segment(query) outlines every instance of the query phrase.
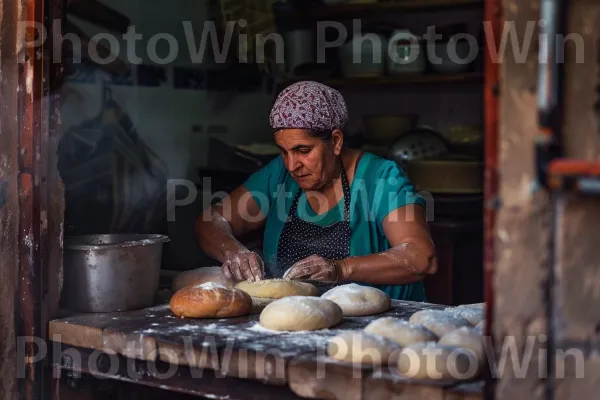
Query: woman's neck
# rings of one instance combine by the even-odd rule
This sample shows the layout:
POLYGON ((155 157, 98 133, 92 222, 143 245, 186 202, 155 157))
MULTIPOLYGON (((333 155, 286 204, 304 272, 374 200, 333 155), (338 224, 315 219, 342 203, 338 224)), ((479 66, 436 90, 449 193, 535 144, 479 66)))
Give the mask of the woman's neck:
POLYGON ((331 174, 327 184, 319 190, 311 191, 306 193, 307 198, 310 205, 315 212, 320 215, 334 207, 344 196, 341 179, 341 171, 343 166, 349 183, 351 183, 354 172, 356 159, 359 153, 351 150, 342 150, 342 152, 337 159, 336 166, 331 174), (327 200, 324 205, 319 199, 319 198, 327 200))

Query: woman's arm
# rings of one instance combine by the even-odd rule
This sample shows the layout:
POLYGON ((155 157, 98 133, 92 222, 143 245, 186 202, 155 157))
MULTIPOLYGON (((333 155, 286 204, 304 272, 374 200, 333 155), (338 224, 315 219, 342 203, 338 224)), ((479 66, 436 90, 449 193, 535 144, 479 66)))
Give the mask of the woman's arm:
POLYGON ((300 261, 293 266, 286 277, 293 279, 305 277, 316 280, 329 281, 351 281, 378 284, 405 284, 419 281, 429 274, 434 274, 437 269, 437 261, 433 242, 430 237, 424 209, 418 205, 407 205, 393 211, 386 216, 383 222, 383 228, 386 236, 391 246, 389 250, 371 255, 351 257, 337 261, 327 260, 318 256, 312 256, 300 261))
POLYGON ((396 209, 386 216, 383 222, 383 228, 386 236, 391 246, 389 250, 371 255, 355 257, 350 257, 339 262, 339 279, 376 284, 405 284, 420 281, 427 275, 437 272, 437 261, 434 244, 430 236, 424 208, 418 205, 412 204, 396 209))
POLYGON ((263 277, 263 267, 262 260, 254 253, 249 250, 235 238, 260 228, 264 225, 265 218, 256 202, 243 185, 233 191, 220 202, 206 209, 196 221, 195 230, 200 248, 211 257, 223 263, 223 273, 230 278, 238 280, 250 279, 255 280, 263 277))

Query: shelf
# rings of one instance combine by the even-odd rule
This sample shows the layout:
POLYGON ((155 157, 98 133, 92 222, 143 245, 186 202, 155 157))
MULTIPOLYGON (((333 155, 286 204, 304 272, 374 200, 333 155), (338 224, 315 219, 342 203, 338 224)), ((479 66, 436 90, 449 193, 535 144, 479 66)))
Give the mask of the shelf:
POLYGON ((418 74, 361 78, 327 78, 323 79, 306 77, 283 82, 278 86, 285 86, 301 80, 315 80, 332 87, 375 86, 405 85, 410 84, 430 84, 453 83, 483 82, 483 73, 464 73, 462 74, 443 75, 441 74, 418 74))
POLYGON ((402 0, 394 2, 382 2, 366 4, 346 4, 326 6, 318 6, 305 9, 290 11, 282 11, 278 13, 278 16, 284 19, 295 20, 325 18, 336 18, 347 17, 353 15, 359 15, 400 11, 425 11, 434 12, 439 10, 473 8, 483 8, 484 4, 484 0, 402 0))

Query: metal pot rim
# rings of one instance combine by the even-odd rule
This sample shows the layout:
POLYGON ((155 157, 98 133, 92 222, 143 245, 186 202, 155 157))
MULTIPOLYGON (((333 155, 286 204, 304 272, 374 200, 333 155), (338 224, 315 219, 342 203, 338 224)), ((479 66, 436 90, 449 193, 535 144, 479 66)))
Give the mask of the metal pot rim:
POLYGON ((164 235, 154 234, 108 234, 104 235, 84 235, 65 237, 64 244, 64 248, 68 250, 82 250, 86 251, 93 250, 102 250, 152 245, 165 243, 170 241, 170 238, 164 235), (93 243, 93 240, 104 237, 122 237, 126 240, 120 241, 115 241, 108 243, 93 243))

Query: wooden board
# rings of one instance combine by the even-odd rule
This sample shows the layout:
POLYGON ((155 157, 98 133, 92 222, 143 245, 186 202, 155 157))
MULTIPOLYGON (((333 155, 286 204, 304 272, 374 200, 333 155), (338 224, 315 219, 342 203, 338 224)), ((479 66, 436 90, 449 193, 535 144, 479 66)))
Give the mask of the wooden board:
POLYGON ((444 391, 455 384, 453 381, 424 381, 411 379, 401 376, 392 367, 379 369, 365 379, 363 387, 363 399, 391 399, 416 400, 421 399, 440 400, 444 400, 444 391))
POLYGON ((362 398, 364 378, 372 372, 371 368, 364 366, 345 363, 332 360, 323 355, 308 355, 304 357, 299 357, 291 361, 288 370, 290 388, 298 395, 302 397, 320 399, 331 399, 358 400, 362 398))
POLYGON ((144 310, 120 313, 90 314, 66 318, 50 322, 50 338, 55 341, 80 347, 107 350, 135 359, 153 361, 158 358, 173 363, 210 368, 218 367, 218 352, 232 343, 261 338, 265 336, 265 332, 253 331, 249 328, 257 323, 256 316, 224 319, 185 319, 175 317, 165 305, 144 310))
MULTIPOLYGON (((104 349, 129 358, 151 362, 159 360, 175 364, 213 370, 221 377, 249 379, 276 386, 288 385, 300 397, 341 399, 362 398, 363 384, 374 374, 372 369, 331 360, 326 357, 326 348, 329 339, 343 331, 362 329, 372 321, 383 316, 393 316, 407 320, 414 312, 425 309, 442 309, 446 306, 412 302, 394 301, 392 307, 387 313, 364 317, 345 317, 341 323, 329 329, 310 332, 279 332, 266 329, 259 325, 259 315, 224 319, 185 319, 173 317, 166 305, 134 312, 73 316, 50 322, 50 330, 56 341, 75 346, 93 349, 104 349)), ((386 375, 369 384, 376 386, 378 381, 392 379, 386 375)), ((438 384, 432 390, 436 393, 441 390, 438 384)), ((393 383, 385 387, 395 388, 393 383)))

